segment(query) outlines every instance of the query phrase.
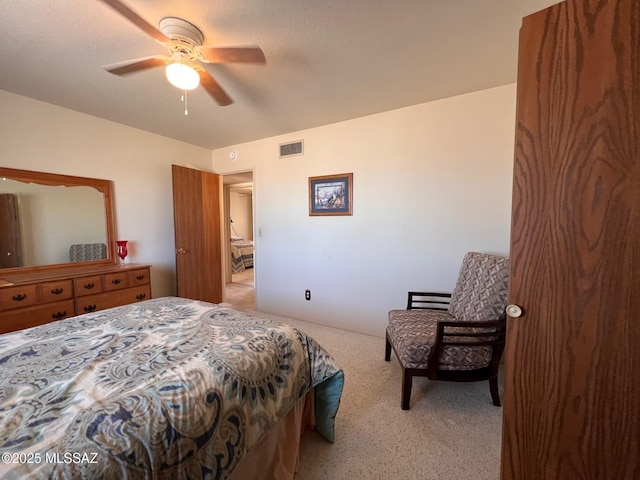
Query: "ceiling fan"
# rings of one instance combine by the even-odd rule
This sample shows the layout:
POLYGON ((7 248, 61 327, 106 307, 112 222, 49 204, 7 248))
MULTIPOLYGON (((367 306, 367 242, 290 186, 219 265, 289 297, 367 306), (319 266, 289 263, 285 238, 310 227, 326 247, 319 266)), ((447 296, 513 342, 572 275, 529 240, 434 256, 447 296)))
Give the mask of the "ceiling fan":
POLYGON ((204 37, 199 28, 184 19, 173 17, 165 17, 159 23, 159 29, 155 28, 127 6, 118 0, 101 0, 157 41, 168 48, 170 56, 153 56, 136 59, 105 66, 105 70, 116 75, 124 75, 159 66, 166 66, 167 79, 173 85, 182 90, 191 90, 200 85, 222 106, 231 104, 232 100, 216 81, 199 63, 267 63, 264 54, 258 46, 236 47, 218 47, 202 45, 204 37))

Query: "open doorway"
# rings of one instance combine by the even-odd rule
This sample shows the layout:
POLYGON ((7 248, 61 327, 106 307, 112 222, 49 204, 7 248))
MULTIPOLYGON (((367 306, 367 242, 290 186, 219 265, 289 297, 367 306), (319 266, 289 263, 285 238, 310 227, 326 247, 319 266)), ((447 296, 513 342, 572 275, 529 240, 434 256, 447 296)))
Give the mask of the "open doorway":
POLYGON ((226 281, 225 296, 224 301, 239 310, 255 310, 255 277, 256 265, 254 253, 253 200, 253 171, 230 174, 223 175, 225 228, 225 241, 228 251, 225 255, 226 261, 225 277, 226 281))

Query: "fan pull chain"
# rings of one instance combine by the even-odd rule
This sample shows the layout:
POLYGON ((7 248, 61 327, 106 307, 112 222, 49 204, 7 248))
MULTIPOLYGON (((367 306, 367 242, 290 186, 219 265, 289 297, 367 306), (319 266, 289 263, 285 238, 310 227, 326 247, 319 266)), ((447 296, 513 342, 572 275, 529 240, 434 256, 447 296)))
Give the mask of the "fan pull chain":
POLYGON ((185 90, 183 90, 183 94, 181 98, 181 100, 184 104, 185 106, 184 115, 187 116, 188 114, 188 106, 187 95, 187 91, 185 90))

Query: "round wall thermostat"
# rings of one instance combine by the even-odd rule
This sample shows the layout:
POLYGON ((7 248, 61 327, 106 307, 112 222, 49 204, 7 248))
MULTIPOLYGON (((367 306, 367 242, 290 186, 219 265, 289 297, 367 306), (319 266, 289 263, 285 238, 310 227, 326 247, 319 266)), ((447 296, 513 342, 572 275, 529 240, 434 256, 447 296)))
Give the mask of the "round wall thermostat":
POLYGON ((236 151, 232 151, 229 153, 229 157, 231 160, 235 160, 237 158, 237 154, 236 151))

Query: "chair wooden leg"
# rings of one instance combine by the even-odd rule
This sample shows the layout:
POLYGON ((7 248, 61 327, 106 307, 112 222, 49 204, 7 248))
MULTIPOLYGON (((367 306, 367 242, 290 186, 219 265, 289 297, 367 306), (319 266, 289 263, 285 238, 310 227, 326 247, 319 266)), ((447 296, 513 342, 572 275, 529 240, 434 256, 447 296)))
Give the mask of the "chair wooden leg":
POLYGON ((498 381, 498 377, 496 376, 489 379, 490 389, 493 405, 499 407, 501 406, 501 403, 499 394, 498 381))
POLYGON ((405 368, 403 368, 402 383, 401 408, 404 410, 409 410, 410 406, 411 393, 412 387, 412 382, 413 374, 405 368))
POLYGON ((385 346, 385 359, 386 361, 390 361, 391 349, 391 344, 388 337, 388 334, 384 336, 386 341, 385 346))

